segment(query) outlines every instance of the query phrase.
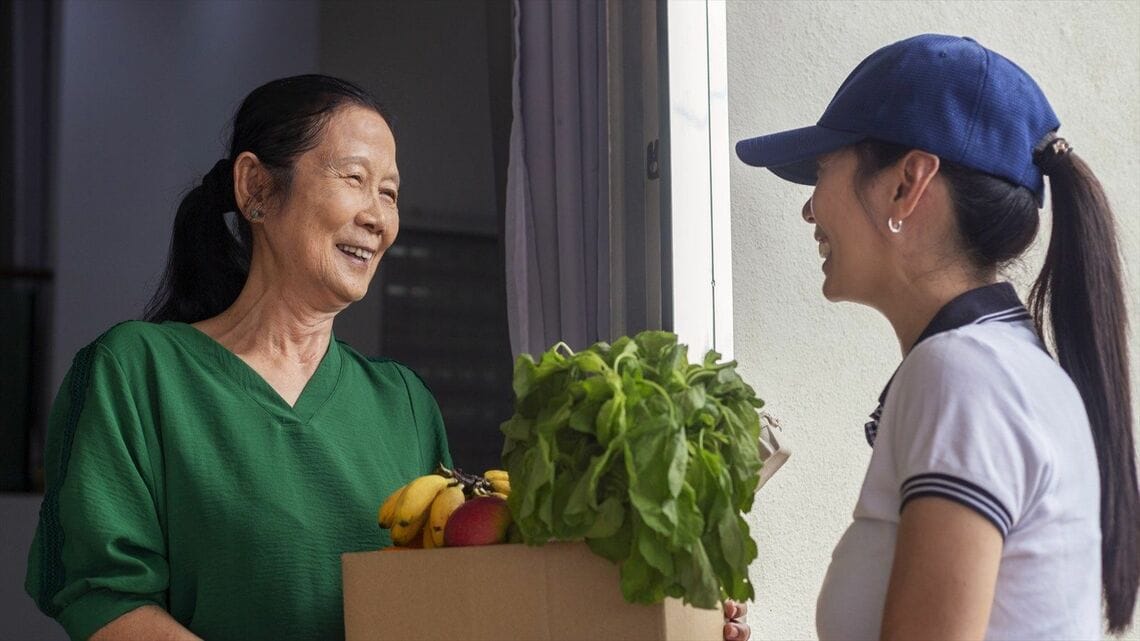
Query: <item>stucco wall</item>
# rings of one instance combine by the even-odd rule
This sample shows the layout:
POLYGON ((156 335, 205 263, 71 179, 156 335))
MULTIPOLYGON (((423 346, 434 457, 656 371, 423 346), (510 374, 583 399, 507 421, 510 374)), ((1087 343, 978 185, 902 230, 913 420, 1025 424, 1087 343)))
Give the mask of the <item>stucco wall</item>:
MULTIPOLYGON (((789 462, 760 493, 751 521, 761 554, 751 571, 759 592, 749 620, 757 639, 814 639, 815 600, 834 545, 848 523, 870 453, 861 427, 900 356, 890 325, 876 313, 850 304, 828 304, 820 294, 822 275, 811 228, 801 220, 799 210, 809 191, 732 160, 733 251, 735 350, 744 372, 794 439, 795 451, 789 462)), ((740 0, 728 2, 729 123, 732 139, 814 123, 843 79, 858 61, 880 46, 917 33, 936 32, 970 36, 1017 62, 1039 82, 1061 119, 1061 132, 1101 177, 1118 216, 1132 313, 1133 402, 1140 408, 1140 295, 1140 153, 1140 2, 836 2, 825 0, 786 2, 740 0)), ((1036 249, 1010 276, 1024 292, 1038 271, 1049 224, 1046 217, 1036 249)), ((1140 639, 1135 629, 1124 638, 1140 639)))

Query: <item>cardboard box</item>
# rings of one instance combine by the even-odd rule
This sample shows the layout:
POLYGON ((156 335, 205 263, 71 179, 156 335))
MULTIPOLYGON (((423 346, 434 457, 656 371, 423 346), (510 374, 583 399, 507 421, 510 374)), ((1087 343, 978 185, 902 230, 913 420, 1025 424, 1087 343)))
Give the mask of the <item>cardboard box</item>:
POLYGON ((651 606, 626 603, 620 594, 618 566, 592 553, 584 543, 553 543, 543 546, 503 545, 380 552, 349 553, 342 556, 346 641, 418 641, 463 639, 473 641, 580 641, 589 640, 720 641, 723 637, 723 612, 693 608, 673 599, 651 606))

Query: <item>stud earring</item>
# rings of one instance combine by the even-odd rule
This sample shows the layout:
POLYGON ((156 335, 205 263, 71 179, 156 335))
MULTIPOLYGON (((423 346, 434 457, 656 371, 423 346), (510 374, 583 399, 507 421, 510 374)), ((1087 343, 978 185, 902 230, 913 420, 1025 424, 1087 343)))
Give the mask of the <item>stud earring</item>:
POLYGON ((888 226, 891 232, 896 234, 900 232, 902 228, 902 221, 900 220, 896 222, 893 218, 888 218, 888 226))
POLYGON ((251 222, 258 221, 264 217, 264 212, 259 208, 255 207, 250 213, 248 219, 251 222))

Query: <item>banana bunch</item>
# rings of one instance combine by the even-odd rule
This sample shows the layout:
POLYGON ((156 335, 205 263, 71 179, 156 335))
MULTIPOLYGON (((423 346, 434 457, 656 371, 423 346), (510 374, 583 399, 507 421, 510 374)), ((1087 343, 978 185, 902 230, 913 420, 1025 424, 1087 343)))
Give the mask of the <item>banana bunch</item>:
POLYGON ((506 499, 510 494, 510 485, 508 473, 503 470, 493 469, 485 471, 483 476, 489 483, 492 489, 492 494, 497 494, 506 499))
POLYGON ((481 476, 466 474, 457 469, 452 471, 441 464, 432 473, 418 477, 392 492, 381 505, 378 512, 378 521, 381 528, 390 529, 392 542, 396 547, 429 549, 444 546, 444 529, 450 516, 469 498, 494 495, 506 499, 510 493, 509 477, 507 471, 495 469, 488 470, 481 476))

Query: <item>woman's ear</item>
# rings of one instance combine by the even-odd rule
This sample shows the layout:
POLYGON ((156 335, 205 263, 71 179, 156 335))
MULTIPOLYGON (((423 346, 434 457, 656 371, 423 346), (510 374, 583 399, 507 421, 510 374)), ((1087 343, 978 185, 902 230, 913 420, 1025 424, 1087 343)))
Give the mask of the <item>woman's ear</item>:
POLYGON ((924 151, 912 150, 898 161, 892 174, 894 181, 893 188, 894 192, 891 203, 891 217, 901 223, 915 210, 922 198, 927 192, 934 177, 939 172, 940 160, 938 156, 924 151))
POLYGON ((244 151, 238 155, 233 164, 235 199, 239 207, 241 215, 248 220, 255 209, 264 208, 266 197, 270 183, 270 177, 268 172, 256 155, 248 151, 244 151))

